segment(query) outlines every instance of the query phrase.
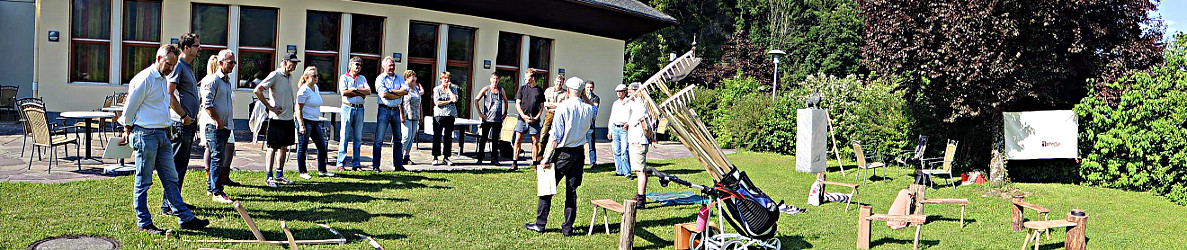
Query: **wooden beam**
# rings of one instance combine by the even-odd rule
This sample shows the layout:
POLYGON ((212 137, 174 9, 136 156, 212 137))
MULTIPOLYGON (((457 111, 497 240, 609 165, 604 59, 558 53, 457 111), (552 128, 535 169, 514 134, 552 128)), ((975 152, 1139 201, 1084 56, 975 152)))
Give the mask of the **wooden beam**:
POLYGON ((861 206, 859 209, 858 218, 859 218, 857 242, 857 249, 870 249, 870 220, 865 219, 870 216, 872 208, 869 206, 861 206))
POLYGON ((624 207, 623 220, 621 224, 619 244, 619 250, 629 250, 633 248, 634 232, 635 230, 637 201, 633 199, 628 199, 623 202, 624 207))
MULTIPOLYGON (((280 245, 284 246, 289 244, 289 241, 269 241, 247 240, 185 240, 185 242, 212 243, 256 243, 267 244, 280 245)), ((347 241, 344 239, 325 239, 323 240, 295 240, 294 242, 297 244, 343 244, 347 241)))
POLYGON ((292 233, 287 226, 286 222, 285 221, 281 221, 281 228, 282 230, 285 234, 288 241, 289 248, 292 250, 298 250, 298 247, 295 241, 296 241, 292 233))
POLYGON ((912 223, 917 223, 921 224, 926 222, 926 215, 898 215, 878 214, 874 214, 869 216, 865 217, 866 220, 879 221, 905 222, 912 223))
POLYGON ((369 244, 376 250, 386 250, 380 244, 371 237, 369 236, 358 234, 354 234, 357 236, 368 241, 369 244))
POLYGON ((233 202, 233 206, 238 212, 243 220, 244 220, 255 237, 257 241, 266 241, 263 235, 256 225, 253 220, 248 214, 242 205, 239 201, 233 202))

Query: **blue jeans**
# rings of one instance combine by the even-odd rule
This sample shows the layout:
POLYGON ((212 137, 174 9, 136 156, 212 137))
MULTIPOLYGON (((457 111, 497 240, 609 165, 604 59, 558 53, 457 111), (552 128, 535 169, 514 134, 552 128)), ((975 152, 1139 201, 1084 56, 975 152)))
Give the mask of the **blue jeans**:
POLYGON ((347 144, 353 142, 353 149, 352 167, 360 167, 360 154, 362 143, 363 122, 364 114, 364 108, 358 108, 347 106, 343 106, 341 115, 343 116, 341 137, 338 154, 336 162, 338 167, 347 167, 344 164, 346 158, 347 144))
POLYGON ((167 133, 167 129, 150 129, 136 126, 130 136, 130 143, 133 150, 137 152, 135 156, 136 175, 134 181, 134 208, 137 218, 137 226, 142 227, 153 225, 152 219, 147 204, 147 193, 152 184, 152 176, 155 169, 163 187, 164 199, 168 201, 169 207, 174 214, 178 216, 180 222, 188 221, 195 218, 182 199, 179 188, 176 169, 173 164, 173 153, 167 133))
POLYGON ((296 147, 296 150, 298 169, 300 173, 307 173, 306 162, 309 141, 312 139, 318 151, 317 154, 317 168, 319 172, 326 172, 327 151, 328 149, 325 135, 320 122, 306 119, 302 119, 306 127, 306 133, 298 133, 298 139, 296 147))
POLYGON ((392 133, 392 153, 393 165, 396 170, 403 170, 403 161, 401 149, 403 148, 402 143, 402 139, 400 126, 401 112, 381 107, 378 111, 377 130, 375 140, 373 144, 373 167, 379 170, 382 156, 382 147, 387 131, 390 129, 392 133))
POLYGON ((411 150, 416 141, 419 134, 419 130, 420 120, 405 120, 401 125, 402 134, 401 141, 403 150, 411 150))
POLYGON ((628 154, 628 148, 627 131, 620 127, 611 125, 612 141, 612 149, 614 157, 615 170, 616 174, 627 175, 631 173, 630 168, 628 154))
POLYGON ((221 171, 229 171, 229 169, 223 169, 224 163, 227 159, 226 145, 231 134, 231 130, 227 129, 216 129, 217 126, 213 124, 207 124, 205 132, 207 147, 210 152, 210 160, 208 168, 208 192, 216 195, 223 194, 223 184, 218 181, 221 171))
POLYGON ((585 135, 585 141, 587 145, 588 149, 588 155, 589 165, 593 168, 596 163, 596 151, 595 144, 596 140, 594 138, 594 130, 591 128, 585 135))
MULTIPOLYGON (((177 122, 174 126, 179 131, 177 139, 171 142, 171 146, 173 150, 173 160, 177 175, 177 185, 179 190, 182 188, 185 176, 187 171, 195 135, 197 133, 198 127, 196 122, 190 125, 182 125, 177 122)), ((166 210, 170 205, 169 200, 163 198, 161 208, 166 210)))

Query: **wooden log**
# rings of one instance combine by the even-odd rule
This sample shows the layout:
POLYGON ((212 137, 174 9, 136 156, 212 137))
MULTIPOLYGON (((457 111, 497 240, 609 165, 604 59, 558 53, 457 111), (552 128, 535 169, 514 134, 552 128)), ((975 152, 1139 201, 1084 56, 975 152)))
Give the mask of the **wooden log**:
MULTIPOLYGON (((912 215, 924 215, 924 205, 923 200, 925 200, 926 194, 928 187, 922 185, 916 184, 909 184, 909 190, 912 194, 912 208, 911 206, 912 215)), ((913 227, 920 224, 914 223, 909 224, 913 227)))
POLYGON ((870 217, 872 208, 869 206, 862 206, 859 208, 858 219, 859 219, 857 241, 857 249, 870 249, 870 233, 871 221, 865 218, 870 217))
POLYGON ((633 249, 634 234, 635 230, 637 201, 633 199, 626 199, 623 203, 624 207, 623 220, 621 224, 620 232, 619 249, 622 250, 626 250, 633 249))
POLYGON ((1023 230, 1023 208, 1019 204, 1025 196, 1019 195, 1015 195, 1012 199, 1012 209, 1011 222, 1012 220, 1011 228, 1013 232, 1018 232, 1023 230))
POLYGON ((243 220, 244 220, 255 237, 257 241, 266 241, 266 240, 251 217, 248 214, 242 205, 239 201, 233 202, 233 206, 238 212, 243 220))
POLYGON ((1074 209, 1068 214, 1067 219, 1068 221, 1076 223, 1076 226, 1069 229, 1066 234, 1065 245, 1065 249, 1072 250, 1086 250, 1086 229, 1088 217, 1084 210, 1074 209))
POLYGON ((285 221, 281 221, 281 228, 282 230, 285 234, 288 241, 289 248, 292 250, 297 250, 298 248, 296 241, 292 233, 287 226, 286 222, 285 221))

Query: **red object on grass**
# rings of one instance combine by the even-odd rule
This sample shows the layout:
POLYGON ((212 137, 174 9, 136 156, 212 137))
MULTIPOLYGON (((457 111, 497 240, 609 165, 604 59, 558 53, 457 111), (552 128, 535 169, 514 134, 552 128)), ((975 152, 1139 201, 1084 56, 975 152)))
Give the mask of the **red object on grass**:
POLYGON ((968 177, 967 173, 962 173, 961 176, 961 181, 964 182, 968 181, 968 177))
POLYGON ((977 179, 974 182, 974 184, 983 185, 981 184, 986 184, 987 180, 985 179, 984 175, 978 175, 977 179))

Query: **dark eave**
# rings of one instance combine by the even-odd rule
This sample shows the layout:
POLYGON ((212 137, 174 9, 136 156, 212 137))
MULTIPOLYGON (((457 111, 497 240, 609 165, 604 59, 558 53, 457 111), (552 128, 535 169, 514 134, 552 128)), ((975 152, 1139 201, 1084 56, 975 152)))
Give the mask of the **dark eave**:
POLYGON ((519 23, 629 41, 651 32, 677 24, 677 20, 636 0, 475 0, 452 1, 432 0, 357 0, 355 1, 395 5, 452 13, 469 15, 519 23))

